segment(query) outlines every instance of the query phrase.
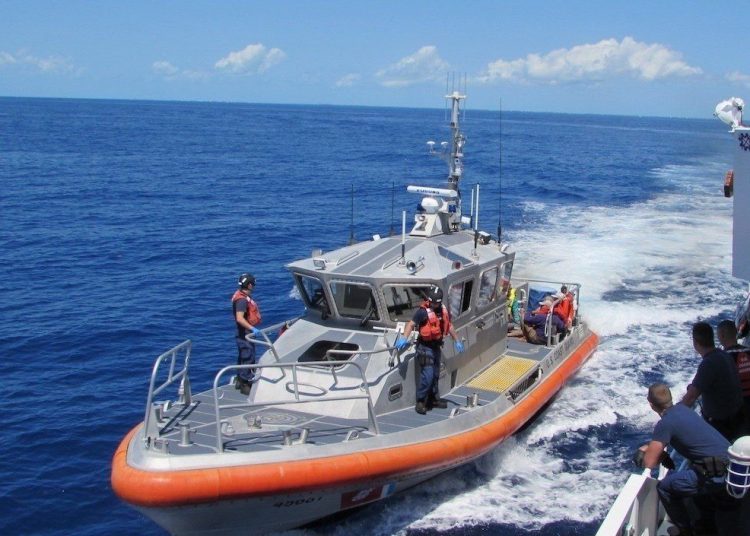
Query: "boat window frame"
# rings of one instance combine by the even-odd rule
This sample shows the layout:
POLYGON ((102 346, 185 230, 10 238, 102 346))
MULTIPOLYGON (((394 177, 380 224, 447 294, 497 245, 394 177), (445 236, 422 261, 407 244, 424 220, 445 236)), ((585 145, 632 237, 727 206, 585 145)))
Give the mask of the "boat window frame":
POLYGON ((425 300, 426 296, 430 289, 434 288, 437 284, 429 282, 416 282, 412 283, 406 282, 383 283, 380 288, 383 301, 387 315, 387 321, 395 323, 411 321, 415 312, 421 307, 425 300), (395 303, 387 297, 386 290, 393 287, 425 288, 424 296, 421 296, 416 306, 407 308, 410 312, 407 318, 400 314, 401 318, 395 318, 391 316, 394 311, 391 306, 395 307, 395 303))
POLYGON ((507 295, 511 287, 512 268, 513 268, 514 259, 511 259, 502 263, 500 266, 500 287, 498 290, 498 295, 502 297, 507 295))
POLYGON ((454 321, 468 312, 470 312, 472 307, 474 286, 474 277, 469 277, 464 279, 458 280, 449 285, 448 290, 448 309, 452 320, 454 321), (457 312, 453 310, 453 288, 458 285, 461 285, 460 310, 457 312), (470 288, 466 289, 467 283, 470 288))
POLYGON ((352 318, 361 319, 369 312, 369 307, 358 312, 358 314, 344 314, 342 311, 344 304, 339 304, 337 300, 337 295, 334 289, 336 284, 350 285, 367 288, 370 292, 370 299, 367 303, 371 303, 374 310, 375 316, 369 316, 369 320, 379 322, 381 319, 377 288, 371 283, 367 281, 354 280, 350 279, 337 278, 327 281, 328 290, 332 299, 332 303, 336 310, 337 316, 341 318, 352 318))
POLYGON ((329 297, 326 292, 327 285, 325 280, 303 272, 293 272, 293 274, 298 291, 308 309, 313 310, 330 315, 331 311, 329 297), (308 290, 302 279, 307 279, 318 282, 322 292, 320 297, 313 301, 312 297, 309 295, 308 290))
POLYGON ((479 277, 479 284, 477 290, 476 306, 478 310, 492 305, 498 300, 498 282, 500 278, 500 264, 493 264, 480 272, 479 277), (491 271, 496 271, 494 282, 488 282, 485 285, 485 275, 491 271), (490 288, 492 289, 489 297, 483 297, 483 289, 490 288))

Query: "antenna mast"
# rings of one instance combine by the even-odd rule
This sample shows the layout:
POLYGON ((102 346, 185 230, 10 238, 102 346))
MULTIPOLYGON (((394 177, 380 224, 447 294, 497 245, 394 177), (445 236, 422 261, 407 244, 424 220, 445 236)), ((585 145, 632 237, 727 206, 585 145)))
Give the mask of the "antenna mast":
POLYGON ((499 169, 498 182, 499 186, 498 199, 498 214, 497 239, 499 245, 501 243, 502 235, 502 190, 503 192, 502 183, 502 112, 502 98, 500 98, 500 105, 499 128, 500 137, 499 142, 499 169))
POLYGON ((351 207, 350 226, 350 230, 349 245, 353 245, 356 241, 354 235, 354 187, 352 182, 351 187, 351 207))

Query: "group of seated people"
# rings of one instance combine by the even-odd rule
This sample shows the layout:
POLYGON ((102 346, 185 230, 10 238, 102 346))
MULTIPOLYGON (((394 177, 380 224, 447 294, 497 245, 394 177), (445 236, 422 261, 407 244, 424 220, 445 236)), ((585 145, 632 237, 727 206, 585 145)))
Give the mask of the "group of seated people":
POLYGON ((546 295, 536 309, 529 310, 521 317, 521 305, 514 289, 509 289, 509 310, 512 330, 521 335, 530 343, 544 345, 559 339, 555 335, 560 334, 559 340, 562 340, 571 328, 575 317, 575 298, 573 293, 568 291, 567 285, 563 285, 558 293, 546 295))

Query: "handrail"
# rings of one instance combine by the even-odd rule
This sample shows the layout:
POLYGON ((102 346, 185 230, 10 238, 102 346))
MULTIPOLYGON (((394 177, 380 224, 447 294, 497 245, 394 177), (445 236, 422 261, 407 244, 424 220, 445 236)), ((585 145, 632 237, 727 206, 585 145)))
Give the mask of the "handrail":
MULTIPOLYGON (((349 400, 366 400, 368 409, 368 430, 372 430, 376 436, 380 434, 369 388, 362 367, 357 363, 347 360, 337 361, 294 363, 281 363, 242 365, 231 365, 223 368, 216 374, 213 384, 213 393, 216 424, 216 452, 223 453, 224 449, 221 428, 221 410, 226 409, 276 406, 314 402, 325 402, 349 400), (265 368, 292 369, 294 400, 265 401, 261 403, 249 403, 220 405, 218 390, 221 377, 227 372, 237 370, 253 370, 265 368), (361 380, 360 388, 364 388, 366 394, 360 395, 347 395, 327 398, 323 400, 318 399, 302 400, 299 395, 299 383, 297 377, 297 367, 334 367, 342 365, 354 366, 359 371, 361 380)), ((331 374, 336 382, 335 374, 331 374)), ((324 395, 329 392, 325 389, 324 395)))
POLYGON ((252 332, 245 335, 245 340, 252 343, 262 345, 268 347, 271 351, 276 361, 281 361, 274 345, 266 333, 279 329, 283 326, 292 324, 301 318, 301 316, 289 320, 277 323, 259 330, 263 336, 263 341, 252 336, 252 332))
MULTIPOLYGON (((152 369, 147 398, 143 429, 144 439, 148 439, 148 435, 152 406, 154 396, 158 394, 171 385, 178 379, 184 381, 189 378, 188 374, 192 343, 191 340, 186 340, 160 355, 156 360, 152 369), (168 376, 165 382, 157 388, 155 388, 156 376, 163 361, 170 356, 171 359, 168 376), (178 352, 185 349, 185 355, 184 366, 182 370, 175 375, 174 372, 176 359, 178 352)), ((185 402, 189 403, 189 399, 185 402)))

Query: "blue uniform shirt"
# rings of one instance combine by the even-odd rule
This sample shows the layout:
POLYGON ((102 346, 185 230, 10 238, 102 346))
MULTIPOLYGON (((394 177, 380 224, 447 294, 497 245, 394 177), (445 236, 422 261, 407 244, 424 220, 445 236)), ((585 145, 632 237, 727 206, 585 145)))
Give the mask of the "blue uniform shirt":
POLYGON ((694 461, 707 457, 720 457, 727 458, 728 440, 712 426, 706 422, 692 409, 682 404, 676 404, 664 413, 654 429, 652 439, 665 445, 670 445, 681 455, 685 458, 694 461))
POLYGON ((733 358, 728 354, 715 348, 704 356, 698 368, 696 375, 691 383, 700 390, 703 401, 702 411, 704 416, 711 419, 725 420, 734 417, 742 405, 742 396, 739 375, 733 358))

